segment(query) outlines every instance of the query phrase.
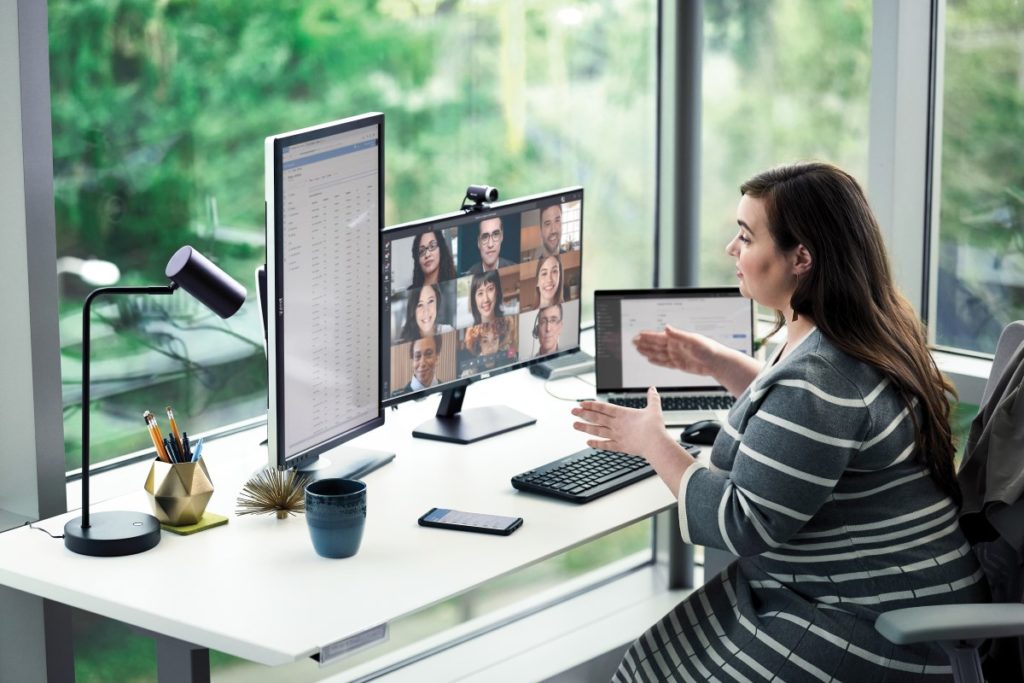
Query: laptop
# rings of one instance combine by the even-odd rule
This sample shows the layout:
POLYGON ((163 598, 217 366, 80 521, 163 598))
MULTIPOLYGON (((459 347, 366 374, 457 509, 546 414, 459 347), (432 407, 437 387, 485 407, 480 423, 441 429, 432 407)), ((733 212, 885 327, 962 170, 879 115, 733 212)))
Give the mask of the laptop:
POLYGON ((632 407, 645 407, 647 387, 656 386, 662 398, 665 426, 685 426, 701 420, 712 419, 724 422, 734 400, 724 387, 709 377, 654 365, 638 352, 631 341, 641 330, 663 330, 666 324, 682 330, 702 334, 749 355, 753 355, 753 302, 741 295, 738 288, 703 288, 604 290, 595 291, 595 363, 597 396, 601 400, 632 407))

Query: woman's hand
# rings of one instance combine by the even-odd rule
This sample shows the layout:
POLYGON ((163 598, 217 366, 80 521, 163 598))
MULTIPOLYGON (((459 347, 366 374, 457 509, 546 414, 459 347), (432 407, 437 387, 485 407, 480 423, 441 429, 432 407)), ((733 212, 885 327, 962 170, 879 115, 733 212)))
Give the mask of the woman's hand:
POLYGON ((676 443, 664 428, 660 398, 656 389, 652 386, 647 392, 647 407, 643 409, 633 409, 601 402, 589 401, 581 402, 571 413, 582 420, 573 424, 574 429, 596 437, 586 441, 589 447, 643 456, 648 461, 670 489, 674 495, 678 495, 678 486, 684 470, 693 462, 693 458, 676 443))
POLYGON ((760 362, 744 353, 730 348, 703 335, 686 332, 666 325, 664 331, 658 332, 643 331, 632 339, 637 350, 653 364, 671 368, 698 375, 710 376, 735 396, 739 396, 753 380, 761 368, 760 362))
POLYGON ((697 375, 711 375, 721 349, 722 345, 703 335, 681 331, 668 325, 661 332, 643 331, 633 338, 633 342, 639 352, 653 364, 676 369, 697 375))
POLYGON ((572 410, 573 415, 581 419, 573 425, 575 429, 598 438, 588 439, 589 447, 649 457, 655 451, 673 441, 664 428, 660 398, 656 389, 651 387, 648 391, 646 408, 636 409, 595 401, 584 401, 572 410))

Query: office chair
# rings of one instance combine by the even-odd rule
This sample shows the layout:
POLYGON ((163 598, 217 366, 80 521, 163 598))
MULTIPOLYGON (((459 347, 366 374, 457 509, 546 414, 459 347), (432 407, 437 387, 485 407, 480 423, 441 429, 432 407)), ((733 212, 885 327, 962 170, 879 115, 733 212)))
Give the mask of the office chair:
MULTIPOLYGON (((987 557, 986 566, 990 566, 994 555, 1004 558, 1003 567, 1009 569, 996 586, 988 576, 995 597, 1005 596, 1018 601, 984 604, 938 605, 891 610, 880 615, 875 624, 876 630, 894 644, 909 644, 936 641, 949 656, 955 682, 960 683, 980 683, 984 682, 979 647, 988 640, 1003 638, 1017 638, 1016 647, 1007 648, 1005 656, 1010 659, 1016 658, 1017 676, 1024 664, 1024 610, 1020 559, 1010 544, 1000 538, 992 543, 979 543, 974 549, 987 557)), ((982 407, 988 402, 998 378, 1024 340, 1024 321, 1014 321, 1004 328, 998 343, 990 374, 983 393, 982 407)), ((1003 669, 1000 680, 1008 680, 1009 672, 1003 669)))

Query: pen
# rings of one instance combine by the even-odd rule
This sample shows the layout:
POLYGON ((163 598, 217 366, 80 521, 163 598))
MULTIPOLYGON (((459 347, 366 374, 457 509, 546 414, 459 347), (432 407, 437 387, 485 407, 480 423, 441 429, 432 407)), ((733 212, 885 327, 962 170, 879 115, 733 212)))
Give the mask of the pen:
POLYGON ((149 410, 144 412, 144 418, 146 423, 158 457, 165 462, 171 462, 162 442, 162 438, 159 431, 155 418, 149 410))
POLYGON ((179 451, 180 453, 182 450, 182 439, 174 415, 172 408, 168 405, 166 408, 166 413, 169 421, 170 429, 179 451))
POLYGON ((176 445, 174 439, 169 436, 163 438, 163 442, 164 446, 170 457, 170 461, 172 464, 180 462, 176 450, 176 445))
POLYGON ((201 458, 201 454, 203 445, 203 439, 201 438, 196 442, 191 461, 196 462, 201 458))
POLYGON ((182 432, 182 441, 183 449, 182 454, 185 462, 190 461, 192 456, 191 447, 187 433, 188 432, 182 432))

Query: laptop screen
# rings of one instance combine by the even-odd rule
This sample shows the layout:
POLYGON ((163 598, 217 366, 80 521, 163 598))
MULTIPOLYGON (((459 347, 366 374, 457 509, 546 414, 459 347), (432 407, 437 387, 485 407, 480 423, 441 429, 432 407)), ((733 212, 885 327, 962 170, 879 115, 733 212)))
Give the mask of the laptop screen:
POLYGON ((685 331, 699 333, 749 355, 753 355, 753 303, 739 294, 738 288, 688 288, 684 289, 619 290, 600 290, 595 292, 595 351, 596 387, 599 393, 630 391, 642 392, 653 385, 661 392, 670 391, 719 390, 723 388, 711 378, 653 365, 635 349, 632 340, 642 330, 663 330, 666 324, 685 331))

